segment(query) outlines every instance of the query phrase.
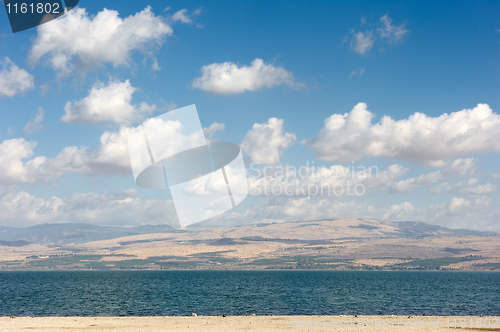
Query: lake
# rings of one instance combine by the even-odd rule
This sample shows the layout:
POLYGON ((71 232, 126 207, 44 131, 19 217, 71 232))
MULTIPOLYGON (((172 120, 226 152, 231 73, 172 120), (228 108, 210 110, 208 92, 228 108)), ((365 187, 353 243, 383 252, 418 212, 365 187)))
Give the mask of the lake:
POLYGON ((31 316, 119 316, 190 315, 194 312, 200 315, 342 315, 391 315, 500 315, 500 273, 476 272, 432 272, 332 271, 198 271, 40 271, 0 272, 0 315, 31 316))

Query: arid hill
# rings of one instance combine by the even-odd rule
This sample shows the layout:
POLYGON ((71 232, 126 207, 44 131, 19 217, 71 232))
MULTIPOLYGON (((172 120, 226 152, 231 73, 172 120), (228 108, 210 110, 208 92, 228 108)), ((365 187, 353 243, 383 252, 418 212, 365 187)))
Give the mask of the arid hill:
POLYGON ((37 269, 353 269, 408 270, 498 270, 500 266, 500 236, 495 233, 451 229, 419 222, 394 222, 386 220, 360 219, 343 219, 248 225, 235 227, 198 230, 176 230, 166 226, 143 226, 131 228, 103 227, 81 224, 57 224, 36 226, 36 232, 32 228, 22 229, 0 229, 0 269, 13 270, 37 269))

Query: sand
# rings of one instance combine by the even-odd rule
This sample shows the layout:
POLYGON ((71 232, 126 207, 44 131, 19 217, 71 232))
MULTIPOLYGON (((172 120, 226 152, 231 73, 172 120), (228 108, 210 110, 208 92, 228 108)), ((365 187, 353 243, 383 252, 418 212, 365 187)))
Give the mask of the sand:
POLYGON ((466 331, 500 331, 500 317, 414 316, 355 316, 230 316, 226 317, 202 316, 190 316, 188 317, 34 317, 17 317, 13 318, 5 317, 0 317, 0 331, 45 331, 49 332, 58 331, 150 331, 211 331, 215 332, 236 331, 391 331, 449 331, 453 330, 466 331), (485 319, 489 320, 490 328, 484 326, 485 319), (460 319, 466 328, 460 328, 460 319), (455 329, 455 319, 457 324, 455 329))

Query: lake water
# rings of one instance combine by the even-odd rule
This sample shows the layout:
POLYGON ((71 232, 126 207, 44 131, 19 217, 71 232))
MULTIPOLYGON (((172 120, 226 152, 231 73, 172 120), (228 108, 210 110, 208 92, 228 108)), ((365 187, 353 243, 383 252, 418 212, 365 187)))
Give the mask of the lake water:
POLYGON ((360 271, 63 271, 27 272, 0 272, 0 315, 31 316, 136 316, 159 315, 190 315, 194 312, 200 315, 311 315, 338 315, 342 314, 375 315, 381 314, 428 315, 500 315, 500 273, 452 272, 382 272, 360 271))

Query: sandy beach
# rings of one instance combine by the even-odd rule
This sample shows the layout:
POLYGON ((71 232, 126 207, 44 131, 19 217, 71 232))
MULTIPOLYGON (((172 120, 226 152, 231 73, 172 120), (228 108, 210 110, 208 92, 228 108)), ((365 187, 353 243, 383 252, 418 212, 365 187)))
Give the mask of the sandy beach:
POLYGON ((188 317, 13 317, 0 317, 0 330, 6 332, 31 330, 52 332, 59 331, 215 331, 219 332, 232 331, 364 331, 443 331, 459 329, 461 331, 500 331, 500 317, 460 316, 230 316, 226 317, 216 316, 190 316, 188 317))

